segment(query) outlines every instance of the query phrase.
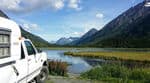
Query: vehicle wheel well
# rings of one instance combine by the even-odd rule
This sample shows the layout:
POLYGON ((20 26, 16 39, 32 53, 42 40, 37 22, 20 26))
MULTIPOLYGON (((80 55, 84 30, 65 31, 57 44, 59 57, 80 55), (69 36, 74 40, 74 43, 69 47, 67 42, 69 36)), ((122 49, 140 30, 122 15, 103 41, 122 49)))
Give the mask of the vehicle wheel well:
POLYGON ((48 66, 48 62, 46 61, 44 61, 43 66, 48 66))

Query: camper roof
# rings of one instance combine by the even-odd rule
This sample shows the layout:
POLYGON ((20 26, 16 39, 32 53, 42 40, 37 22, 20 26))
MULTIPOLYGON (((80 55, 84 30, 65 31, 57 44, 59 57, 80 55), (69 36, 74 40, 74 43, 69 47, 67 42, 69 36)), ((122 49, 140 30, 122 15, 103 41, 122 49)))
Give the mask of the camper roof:
POLYGON ((11 35, 18 38, 21 37, 21 33, 20 29, 17 24, 13 21, 12 20, 1 17, 0 18, 0 29, 3 29, 11 31, 11 35))
MULTIPOLYGON (((19 26, 13 21, 12 20, 1 17, 0 18, 0 32, 1 30, 0 35, 9 35, 10 41, 10 47, 9 45, 10 52, 10 56, 12 56, 8 58, 13 59, 19 59, 20 57, 21 56, 17 56, 21 53, 21 48, 20 50, 21 46, 21 43, 19 38, 21 37, 21 32, 19 26), (5 34, 8 32, 10 34, 5 34)), ((1 59, 0 63, 3 62, 1 59)))

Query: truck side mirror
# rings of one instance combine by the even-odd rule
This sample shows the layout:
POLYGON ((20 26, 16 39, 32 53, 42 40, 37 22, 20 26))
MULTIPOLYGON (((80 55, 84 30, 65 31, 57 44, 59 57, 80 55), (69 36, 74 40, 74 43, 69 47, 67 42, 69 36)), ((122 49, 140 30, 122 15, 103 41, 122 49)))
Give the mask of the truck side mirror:
POLYGON ((42 52, 42 50, 38 48, 37 47, 37 52, 40 53, 42 52))

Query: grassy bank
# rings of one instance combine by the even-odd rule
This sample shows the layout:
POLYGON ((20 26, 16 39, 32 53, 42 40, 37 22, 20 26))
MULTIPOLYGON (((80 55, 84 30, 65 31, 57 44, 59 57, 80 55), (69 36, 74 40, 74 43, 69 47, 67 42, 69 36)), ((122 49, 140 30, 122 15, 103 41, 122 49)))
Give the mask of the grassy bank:
POLYGON ((86 72, 81 74, 81 77, 85 79, 97 80, 109 82, 107 83, 150 83, 150 68, 145 68, 147 69, 141 68, 136 68, 132 69, 119 65, 114 65, 116 64, 112 65, 113 64, 109 65, 108 64, 106 65, 102 65, 101 67, 97 67, 90 70, 86 72))
POLYGON ((66 62, 56 61, 49 61, 49 71, 50 75, 61 76, 67 76, 67 68, 68 64, 66 62))
POLYGON ((101 58, 107 60, 121 60, 136 61, 148 61, 149 63, 150 59, 150 52, 117 52, 113 51, 115 52, 67 52, 63 53, 66 55, 77 56, 86 57, 97 58, 101 58))

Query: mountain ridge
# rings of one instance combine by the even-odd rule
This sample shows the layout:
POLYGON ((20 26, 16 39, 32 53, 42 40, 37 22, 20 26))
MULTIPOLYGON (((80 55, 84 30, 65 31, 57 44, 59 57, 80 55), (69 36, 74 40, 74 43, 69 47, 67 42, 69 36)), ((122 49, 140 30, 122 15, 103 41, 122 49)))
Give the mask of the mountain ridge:
POLYGON ((81 35, 80 39, 77 40, 70 43, 70 45, 80 45, 80 43, 83 43, 84 39, 85 39, 91 36, 97 32, 98 32, 98 30, 94 28, 91 29, 82 36, 81 35))
POLYGON ((150 30, 147 28, 150 27, 150 20, 148 19, 146 19, 150 17, 150 8, 148 8, 144 7, 144 2, 141 3, 137 4, 136 6, 132 7, 120 15, 116 18, 111 21, 102 28, 104 29, 102 29, 91 36, 85 39, 79 44, 78 45, 82 46, 86 46, 103 47, 133 47, 131 48, 138 47, 150 47, 150 44, 147 43, 150 42, 149 38, 148 38, 150 34, 150 30), (148 45, 142 45, 142 41, 143 42, 144 42, 148 45), (141 36, 141 39, 138 39, 137 35, 140 36, 141 36), (142 38, 146 37, 147 38, 143 39, 142 38), (137 43, 137 42, 141 42, 141 43, 137 43), (140 26, 135 26, 138 25, 140 26))

